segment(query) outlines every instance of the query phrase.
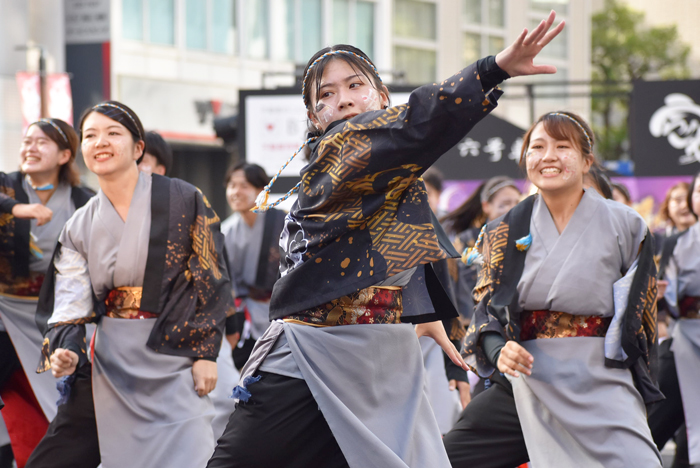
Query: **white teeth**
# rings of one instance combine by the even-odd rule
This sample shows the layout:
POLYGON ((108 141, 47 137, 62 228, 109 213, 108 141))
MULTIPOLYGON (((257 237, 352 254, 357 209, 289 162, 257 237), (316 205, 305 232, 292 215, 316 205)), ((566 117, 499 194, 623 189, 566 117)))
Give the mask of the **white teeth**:
POLYGON ((546 168, 541 170, 541 174, 549 174, 560 173, 561 171, 560 169, 554 168, 546 168))

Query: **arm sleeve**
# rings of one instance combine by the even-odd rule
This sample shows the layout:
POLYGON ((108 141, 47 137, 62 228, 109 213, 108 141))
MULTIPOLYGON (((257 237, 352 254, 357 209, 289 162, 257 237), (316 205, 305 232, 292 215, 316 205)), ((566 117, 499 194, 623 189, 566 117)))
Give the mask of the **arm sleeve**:
POLYGON ((490 332, 482 333, 481 344, 482 349, 488 360, 494 368, 497 368, 498 359, 500 355, 501 349, 505 346, 506 342, 505 338, 500 333, 490 332))
MULTIPOLYGON (((47 293, 53 293, 53 307, 47 322, 47 329, 42 349, 42 359, 38 371, 47 371, 50 367, 50 357, 56 349, 62 348, 74 351, 79 357, 79 367, 87 362, 87 349, 85 328, 84 324, 94 320, 95 315, 93 311, 94 305, 92 288, 86 259, 80 253, 65 246, 59 245, 54 256, 53 266, 55 277, 53 290, 47 293)), ((42 295, 47 294, 42 289, 42 295)), ((42 297, 41 304, 45 302, 42 297)))
POLYGON ((6 213, 11 214, 12 210, 15 205, 20 204, 20 202, 13 198, 5 194, 0 193, 0 213, 6 213))

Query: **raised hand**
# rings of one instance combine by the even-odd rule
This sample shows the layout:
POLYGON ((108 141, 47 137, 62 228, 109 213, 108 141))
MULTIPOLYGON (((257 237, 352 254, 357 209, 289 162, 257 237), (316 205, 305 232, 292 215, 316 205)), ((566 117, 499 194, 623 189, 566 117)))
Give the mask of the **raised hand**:
POLYGON ((561 21, 559 25, 550 30, 556 16, 555 12, 551 11, 547 19, 542 21, 533 31, 528 34, 527 28, 523 30, 519 37, 507 48, 496 55, 496 62, 500 68, 508 73, 511 77, 527 75, 544 74, 551 74, 556 73, 556 67, 552 65, 534 65, 533 60, 542 49, 564 29, 565 22, 561 21))

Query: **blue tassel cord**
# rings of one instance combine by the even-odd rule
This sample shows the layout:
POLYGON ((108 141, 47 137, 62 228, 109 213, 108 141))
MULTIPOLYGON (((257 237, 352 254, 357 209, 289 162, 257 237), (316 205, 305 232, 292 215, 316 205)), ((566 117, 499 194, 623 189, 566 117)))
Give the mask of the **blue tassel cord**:
POLYGON ((530 232, 528 235, 520 239, 516 240, 516 248, 520 251, 527 251, 531 245, 532 241, 532 236, 530 232))
POLYGON ((59 393, 59 398, 56 402, 57 406, 67 403, 70 397, 72 386, 76 378, 75 374, 69 376, 65 376, 59 379, 56 384, 57 389, 59 393))
POLYGON ((254 376, 249 376, 244 378, 243 385, 239 385, 234 388, 232 394, 229 398, 236 399, 243 402, 247 402, 252 395, 247 388, 250 384, 257 382, 261 379, 261 376, 253 377, 254 376))

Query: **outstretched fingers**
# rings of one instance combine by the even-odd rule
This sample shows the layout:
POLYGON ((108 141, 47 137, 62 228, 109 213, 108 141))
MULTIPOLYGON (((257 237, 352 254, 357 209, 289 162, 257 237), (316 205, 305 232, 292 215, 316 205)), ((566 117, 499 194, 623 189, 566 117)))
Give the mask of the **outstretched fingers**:
POLYGON ((564 28, 565 24, 565 20, 562 20, 556 27, 545 34, 543 38, 539 41, 538 45, 541 47, 544 47, 552 41, 564 28))

